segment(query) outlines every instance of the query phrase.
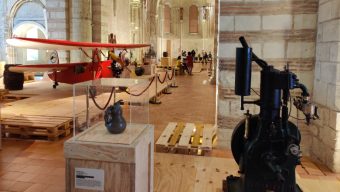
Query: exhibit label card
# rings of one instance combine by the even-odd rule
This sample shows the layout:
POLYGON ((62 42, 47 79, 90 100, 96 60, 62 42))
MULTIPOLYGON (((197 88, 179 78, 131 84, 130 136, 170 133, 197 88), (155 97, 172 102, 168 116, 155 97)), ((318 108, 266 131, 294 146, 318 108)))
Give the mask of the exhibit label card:
POLYGON ((104 191, 104 170, 100 169, 96 169, 80 168, 75 168, 75 188, 82 189, 91 190, 104 191))

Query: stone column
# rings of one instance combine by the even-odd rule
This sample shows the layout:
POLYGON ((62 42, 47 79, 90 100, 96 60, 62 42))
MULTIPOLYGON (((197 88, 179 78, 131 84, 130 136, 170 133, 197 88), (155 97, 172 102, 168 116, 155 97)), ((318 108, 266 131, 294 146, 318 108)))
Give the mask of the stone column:
POLYGON ((92 0, 92 41, 95 42, 101 42, 101 30, 102 24, 101 26, 102 17, 101 13, 102 11, 101 0, 92 0))
MULTIPOLYGON (((46 6, 47 13, 48 33, 48 38, 51 39, 59 39, 68 40, 69 38, 69 15, 68 11, 69 7, 68 2, 67 0, 49 0, 46 6)), ((58 51, 60 63, 70 62, 70 55, 69 51, 58 51)))
POLYGON ((315 75, 314 80, 314 101, 319 104, 320 120, 314 122, 315 126, 311 129, 313 134, 311 155, 326 164, 333 171, 340 172, 340 18, 340 1, 336 0, 320 0, 319 3, 318 26, 316 53, 315 75))
POLYGON ((209 80, 210 84, 215 85, 216 83, 217 70, 218 70, 217 65, 219 61, 218 58, 218 45, 219 23, 220 5, 218 0, 215 0, 214 19, 215 21, 213 26, 214 30, 214 49, 212 53, 213 55, 213 59, 212 70, 211 75, 209 80))
MULTIPOLYGON (((80 42, 91 42, 92 40, 92 19, 91 0, 81 0, 83 1, 75 0, 70 0, 69 3, 70 7, 69 12, 70 10, 70 40, 80 42)), ((77 50, 75 51, 71 51, 70 61, 72 62, 89 61, 86 57, 81 51, 77 50)), ((89 50, 88 54, 91 55, 91 53, 89 50)))

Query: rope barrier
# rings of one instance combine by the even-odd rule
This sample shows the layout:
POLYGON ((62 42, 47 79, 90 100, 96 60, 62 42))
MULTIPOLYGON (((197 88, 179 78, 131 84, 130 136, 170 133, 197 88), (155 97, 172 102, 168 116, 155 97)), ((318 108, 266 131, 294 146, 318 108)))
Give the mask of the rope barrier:
POLYGON ((110 95, 110 96, 107 102, 103 108, 99 106, 95 99, 95 97, 91 91, 89 91, 90 93, 91 98, 98 109, 103 110, 105 110, 108 105, 110 102, 112 98, 112 97, 115 87, 112 87, 112 89, 110 95))
POLYGON ((107 57, 103 52, 101 49, 100 52, 101 53, 103 57, 107 58, 107 57))
POLYGON ((175 72, 174 73, 175 69, 172 69, 172 74, 170 79, 169 72, 167 75, 168 79, 171 80, 173 79, 175 72))
POLYGON ((85 52, 82 48, 78 48, 81 50, 79 51, 82 51, 84 55, 88 58, 92 60, 93 58, 88 55, 86 51, 85 52))
POLYGON ((158 81, 162 84, 165 82, 168 72, 167 70, 165 73, 164 79, 161 81, 159 76, 157 74, 158 81))
POLYGON ((155 79, 155 76, 154 76, 147 87, 140 93, 139 94, 135 94, 128 92, 130 91, 125 90, 126 93, 133 96, 139 96, 143 94, 147 89, 149 89, 155 79))

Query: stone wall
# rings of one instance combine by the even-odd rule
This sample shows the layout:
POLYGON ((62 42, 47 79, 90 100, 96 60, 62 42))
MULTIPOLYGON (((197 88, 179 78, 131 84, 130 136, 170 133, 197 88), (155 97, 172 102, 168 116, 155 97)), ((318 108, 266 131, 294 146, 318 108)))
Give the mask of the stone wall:
POLYGON ((313 136, 312 141, 312 147, 311 151, 312 157, 316 158, 324 163, 335 172, 340 172, 340 18, 340 1, 336 0, 320 0, 319 3, 318 26, 316 53, 315 75, 314 82, 314 101, 318 103, 320 107, 320 120, 315 122, 312 131, 313 136))
MULTIPOLYGON (((312 92, 313 88, 314 64, 315 60, 315 44, 317 21, 318 0, 274 0, 270 1, 264 0, 222 0, 220 3, 219 25, 218 72, 218 104, 217 121, 219 130, 218 133, 218 146, 229 148, 231 136, 233 129, 245 111, 240 111, 240 98, 234 95, 235 67, 235 63, 236 47, 242 47, 238 40, 239 36, 244 36, 257 55, 272 65, 279 69, 283 69, 284 65, 289 64, 291 70, 298 75, 299 78, 312 92)), ((310 132, 302 125, 303 142, 302 144, 305 154, 309 153, 309 149, 311 137, 310 132)), ((260 85, 259 79, 260 79, 259 67, 253 62, 252 87, 257 91, 260 85)), ((251 105, 246 105, 250 112, 257 113, 259 108, 251 105)), ((258 97, 254 94, 247 99, 251 100, 258 97)))
POLYGON ((0 61, 2 61, 6 60, 6 52, 5 54, 6 47, 5 40, 4 42, 5 36, 5 23, 6 13, 5 15, 6 6, 5 1, 1 1, 0 4, 0 61))
MULTIPOLYGON (((92 19, 91 0, 81 0, 83 1, 75 0, 70 0, 69 3, 69 8, 70 6, 69 13, 70 21, 69 25, 70 31, 70 40, 74 41, 83 42, 91 42, 92 40, 92 19)), ((77 50, 75 51, 71 51, 70 56, 70 62, 73 62, 88 61, 88 59, 81 51, 77 50)), ((88 54, 91 55, 91 51, 88 51, 88 54)))
MULTIPOLYGON (((69 5, 67 0, 47 0, 46 3, 47 18, 47 22, 48 38, 51 39, 64 39, 68 40, 70 37, 69 33, 70 31, 70 18, 68 13, 69 5)), ((58 51, 59 59, 61 63, 68 62, 70 61, 70 52, 68 51, 58 51)))
POLYGON ((166 0, 159 4, 161 5, 158 8, 158 48, 157 52, 159 57, 161 57, 163 51, 167 51, 167 42, 171 41, 171 45, 172 49, 170 55, 172 57, 177 57, 181 52, 181 50, 190 51, 194 49, 196 50, 196 53, 201 53, 202 50, 214 52, 215 21, 215 17, 214 13, 215 2, 210 0, 204 1, 189 0, 185 0, 173 1, 166 0), (189 7, 192 5, 197 5, 199 13, 198 33, 189 33, 189 7), (163 13, 163 5, 170 5, 171 11, 171 32, 162 34, 161 24, 163 21, 162 15, 163 13), (207 21, 203 21, 202 17, 202 7, 210 5, 208 17, 207 21), (183 19, 184 20, 180 21, 180 10, 181 6, 183 9, 183 19))

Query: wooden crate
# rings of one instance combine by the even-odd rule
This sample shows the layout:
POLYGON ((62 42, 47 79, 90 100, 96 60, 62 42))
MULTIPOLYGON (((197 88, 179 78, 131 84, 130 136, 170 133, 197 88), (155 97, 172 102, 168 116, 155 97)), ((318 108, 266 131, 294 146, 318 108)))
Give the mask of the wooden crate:
POLYGON ((71 117, 53 116, 29 115, 19 115, 21 116, 16 116, 4 119, 1 121, 2 131, 2 135, 18 135, 22 138, 28 138, 32 136, 41 136, 50 140, 57 140, 61 136, 66 136, 70 135, 73 121, 71 117))
POLYGON ((156 143, 156 147, 157 151, 176 152, 190 154, 201 155, 212 150, 213 144, 216 134, 216 129, 214 125, 208 124, 181 123, 170 122, 160 136, 156 143))
POLYGON ((142 124, 128 124, 125 131, 120 134, 111 134, 107 131, 103 122, 99 122, 85 131, 64 143, 64 155, 66 159, 66 192, 83 192, 91 190, 96 191, 120 191, 133 192, 137 191, 148 192, 153 192, 153 126, 142 124), (94 182, 97 186, 92 186, 94 182))

